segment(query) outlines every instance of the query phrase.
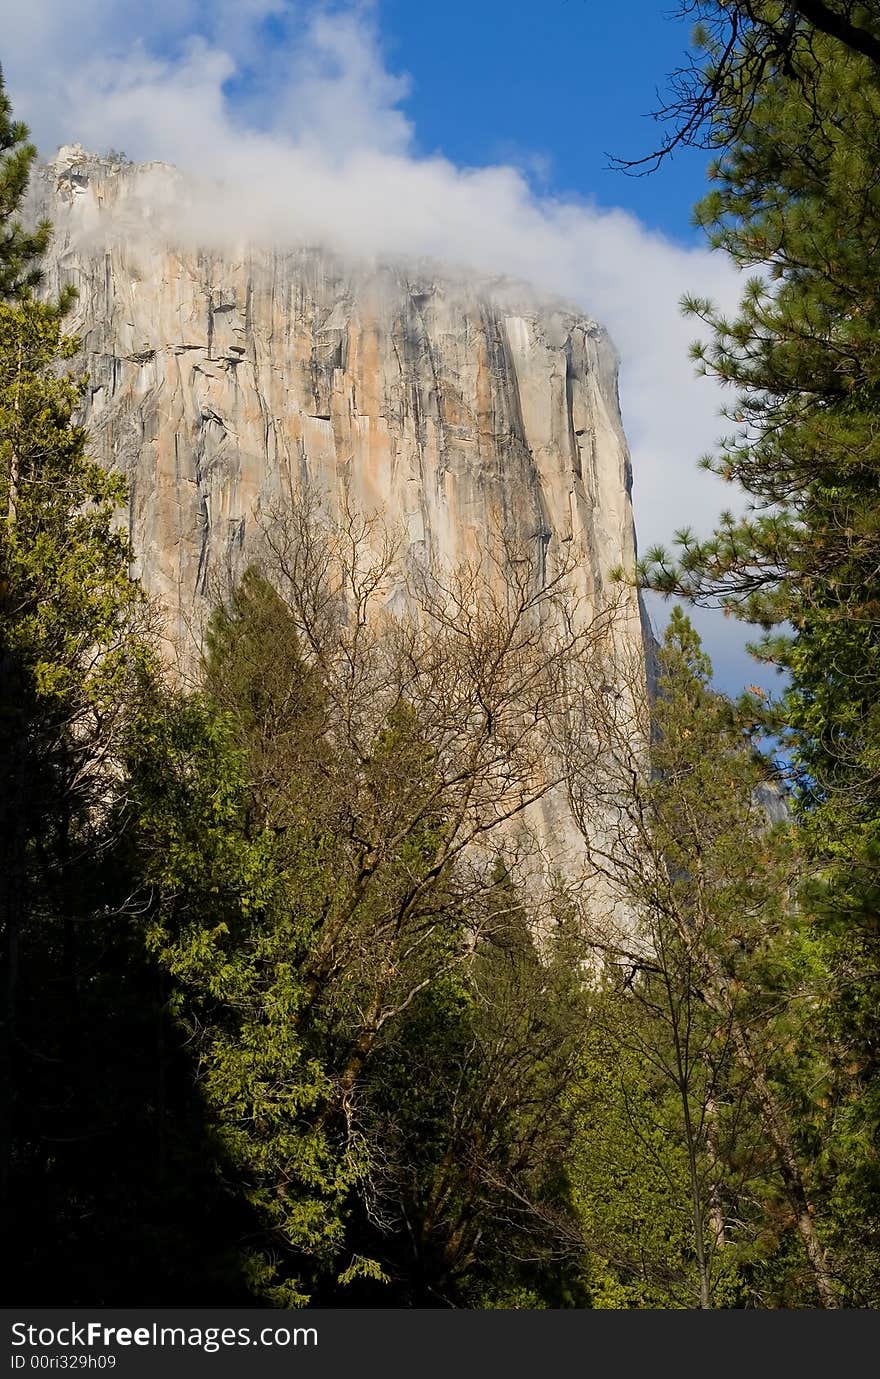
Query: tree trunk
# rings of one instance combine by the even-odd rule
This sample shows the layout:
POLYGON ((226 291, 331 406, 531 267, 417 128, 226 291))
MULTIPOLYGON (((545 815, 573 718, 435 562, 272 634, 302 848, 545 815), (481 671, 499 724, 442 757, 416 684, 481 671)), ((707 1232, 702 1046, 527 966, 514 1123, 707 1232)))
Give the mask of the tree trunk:
MULTIPOLYGON (((726 1245, 726 1228, 724 1210, 721 1192, 717 1178, 713 1176, 710 1182, 709 1193, 709 1218, 712 1231, 713 1247, 721 1250, 726 1245)), ((715 1097, 713 1093, 706 1101, 707 1148, 713 1171, 720 1166, 720 1158, 717 1141, 718 1129, 718 1111, 715 1097)))

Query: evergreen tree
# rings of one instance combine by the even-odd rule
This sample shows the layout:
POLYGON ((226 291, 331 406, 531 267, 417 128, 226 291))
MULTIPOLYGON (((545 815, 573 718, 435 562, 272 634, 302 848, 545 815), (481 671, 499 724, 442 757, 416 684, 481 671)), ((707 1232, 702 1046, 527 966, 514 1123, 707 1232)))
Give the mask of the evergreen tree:
POLYGON ((128 542, 116 519, 126 486, 88 457, 86 433, 74 420, 83 385, 65 370, 78 346, 61 328, 65 300, 44 303, 33 296, 48 228, 27 233, 15 219, 34 156, 22 126, 11 122, 8 100, 0 92, 0 292, 0 523, 0 747, 5 779, 0 806, 0 923, 3 939, 0 1063, 3 1105, 0 1175, 4 1235, 20 1296, 34 1297, 46 1282, 48 1251, 51 1301, 119 1299, 124 1278, 155 1279, 157 1255, 168 1252, 169 1205, 175 1200, 160 1165, 173 1159, 156 1128, 157 1088, 186 1120, 187 1095, 168 1060, 152 1056, 164 1027, 153 974, 144 966, 143 948, 121 914, 112 874, 113 820, 126 789, 119 758, 133 707, 139 669, 150 659, 140 636, 143 602, 129 574, 128 542), (143 1258, 120 1257, 122 1239, 139 1244, 143 1258))
MULTIPOLYGON (((787 688, 776 705, 751 702, 750 711, 787 739, 796 776, 795 799, 807 845, 821 873, 803 897, 808 936, 828 966, 828 984, 813 1031, 836 1074, 826 1092, 836 1118, 825 1130, 825 1158, 839 1216, 837 1252, 856 1258, 849 1226, 873 1233, 880 1218, 877 1174, 868 1145, 877 1138, 878 927, 876 905, 880 818, 880 620, 877 416, 880 390, 880 329, 875 262, 880 210, 875 172, 880 151, 880 24, 874 7, 842 0, 824 4, 704 3, 699 3, 705 61, 671 112, 686 140, 698 133, 718 153, 710 171, 712 188, 696 211, 713 244, 758 275, 749 282, 738 316, 726 320, 704 300, 687 303, 710 329, 709 343, 695 347, 697 362, 738 394, 729 414, 739 427, 718 455, 703 462, 750 498, 746 516, 725 514, 708 540, 681 531, 677 560, 660 549, 650 552, 640 572, 649 587, 722 606, 764 630, 757 654, 786 671, 787 688)), ((880 1282, 863 1270, 860 1296, 877 1302, 880 1282)))
POLYGON ((34 145, 29 142, 27 126, 12 118, 11 104, 5 91, 2 73, 0 68, 0 300, 9 300, 25 296, 39 283, 41 275, 39 260, 49 243, 50 225, 45 219, 33 230, 25 229, 18 215, 37 153, 34 145))
POLYGON ((766 74, 760 92, 747 89, 716 112, 714 139, 724 150, 710 171, 714 187, 696 211, 714 244, 740 265, 763 270, 750 283, 738 318, 723 320, 706 301, 688 303, 712 328, 712 342, 694 349, 700 365, 739 393, 731 413, 742 429, 728 441, 720 457, 703 462, 750 495, 756 515, 725 516, 715 536, 705 542, 682 532, 680 562, 672 566, 662 551, 650 552, 642 570, 651 586, 702 601, 718 600, 731 612, 767 629, 790 622, 794 637, 767 637, 760 653, 790 671, 793 685, 782 718, 796 729, 809 805, 822 807, 821 828, 832 842, 875 818, 876 612, 876 396, 879 329, 872 258, 880 210, 873 175, 880 139, 880 79, 868 60, 815 33, 791 51, 782 67, 766 74))
POLYGON ((145 940, 168 979, 168 1006, 180 1041, 195 1053, 208 1128, 206 1154, 232 1200, 252 1212, 246 1243, 239 1241, 243 1273, 255 1294, 287 1306, 306 1303, 318 1278, 332 1269, 342 1241, 347 1197, 361 1170, 357 1142, 341 1132, 334 1114, 334 1084, 325 1062, 321 1023, 311 1017, 303 970, 319 919, 321 902, 332 884, 320 834, 306 824, 270 822, 259 812, 233 725, 208 702, 166 691, 146 704, 132 731, 127 763, 131 786, 133 874, 139 881, 149 922, 145 940))
POLYGON ((580 1234, 571 1201, 568 1167, 575 1112, 567 1092, 577 1066, 589 1005, 572 934, 561 923, 538 955, 529 916, 510 878, 499 868, 495 884, 484 898, 473 929, 480 934, 467 962, 430 982, 376 1051, 365 1078, 370 1131, 381 1150, 374 1214, 387 1223, 385 1233, 373 1231, 376 1251, 395 1286, 394 1299, 409 1304, 509 1308, 584 1305, 586 1295, 579 1278, 580 1234))
MULTIPOLYGON (((643 696, 623 716, 597 697, 585 706, 583 730, 600 748, 588 775, 574 780, 595 874, 611 890, 606 912, 594 913, 587 936, 607 964, 604 1033, 597 1052, 602 1106, 608 1108, 608 1049, 623 1051, 616 1077, 622 1101, 601 1134, 623 1121, 650 1149, 675 1125, 676 1149, 657 1158, 666 1178, 688 1194, 677 1202, 667 1189, 655 1196, 669 1222, 677 1221, 670 1264, 677 1256, 683 1273, 668 1284, 680 1304, 690 1278, 704 1308, 748 1285, 745 1295, 766 1305, 767 1293, 754 1268, 744 1270, 774 1216, 801 1252, 791 1267, 803 1275, 794 1295, 829 1308, 839 1306, 842 1280, 827 1243, 828 1230, 807 1131, 820 1110, 816 1084, 822 1055, 803 1035, 803 1012, 812 1006, 827 974, 801 942, 793 916, 792 891, 801 871, 795 835, 785 824, 770 827, 760 793, 773 773, 733 706, 710 688, 711 667, 688 620, 675 609, 660 654, 656 703, 643 696), (650 771, 639 758, 639 743, 650 741, 650 771), (765 1202, 764 1212, 754 1211, 756 1195, 765 1202), (685 1214, 691 1243, 685 1250, 685 1214)), ((628 1190, 618 1168, 614 1179, 590 1186, 589 1217, 594 1237, 600 1230, 603 1193, 610 1204, 612 1237, 619 1239, 624 1210, 617 1195, 628 1190)), ((785 1304, 790 1281, 780 1280, 774 1302, 785 1304)), ((655 1290, 663 1270, 643 1281, 655 1290)), ((634 1197, 645 1198, 644 1185, 637 1181, 634 1197)), ((781 1238, 774 1253, 790 1249, 781 1238)))

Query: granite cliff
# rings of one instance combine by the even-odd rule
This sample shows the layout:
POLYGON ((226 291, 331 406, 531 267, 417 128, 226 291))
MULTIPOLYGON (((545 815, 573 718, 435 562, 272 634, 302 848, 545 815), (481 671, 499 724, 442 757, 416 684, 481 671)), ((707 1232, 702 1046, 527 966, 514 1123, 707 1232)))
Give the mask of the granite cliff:
MULTIPOLYGON (((527 288, 476 280, 435 266, 341 262, 317 248, 198 248, 173 217, 186 193, 182 177, 165 164, 137 165, 89 154, 76 145, 65 147, 40 173, 34 193, 56 226, 46 287, 70 281, 79 292, 70 327, 82 337, 82 365, 89 377, 85 414, 95 454, 128 477, 130 529, 140 575, 167 610, 171 635, 182 642, 198 622, 213 577, 233 578, 247 563, 258 539, 260 515, 306 480, 337 507, 345 497, 401 526, 413 553, 431 564, 450 564, 475 553, 494 531, 528 543, 551 562, 565 549, 578 549, 578 579, 591 604, 601 597, 610 569, 634 554, 629 462, 618 406, 616 355, 601 325, 564 305, 540 303, 527 288)), ((634 640, 642 638, 638 606, 633 598, 630 623, 634 640)))

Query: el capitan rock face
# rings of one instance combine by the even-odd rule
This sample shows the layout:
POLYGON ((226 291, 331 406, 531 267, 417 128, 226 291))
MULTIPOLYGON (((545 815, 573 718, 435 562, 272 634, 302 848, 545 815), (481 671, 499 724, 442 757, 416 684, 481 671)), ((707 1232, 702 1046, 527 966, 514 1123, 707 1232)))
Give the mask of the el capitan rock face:
MULTIPOLYGON (((551 561, 572 542, 579 553, 579 581, 591 602, 601 594, 611 569, 635 556, 628 457, 617 401, 617 358, 601 326, 574 311, 535 303, 529 292, 439 271, 377 263, 348 265, 319 250, 199 250, 168 230, 168 213, 184 185, 167 165, 113 163, 71 145, 41 172, 36 192, 56 227, 46 286, 72 282, 79 294, 70 325, 81 337, 89 385, 85 414, 96 456, 128 477, 130 527, 139 574, 167 609, 172 637, 183 642, 204 615, 211 580, 240 573, 258 542, 260 517, 307 479, 334 507, 347 495, 367 511, 381 509, 419 558, 443 565, 473 554, 495 531, 532 542, 551 561)), ((637 600, 632 598, 632 638, 642 638, 637 600)))

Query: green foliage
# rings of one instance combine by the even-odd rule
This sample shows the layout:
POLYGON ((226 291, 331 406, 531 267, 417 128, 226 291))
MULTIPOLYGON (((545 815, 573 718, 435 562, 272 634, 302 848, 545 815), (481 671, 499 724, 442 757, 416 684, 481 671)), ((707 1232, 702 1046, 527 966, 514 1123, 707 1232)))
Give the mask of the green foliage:
POLYGON ((629 722, 610 730, 593 787, 596 802, 616 801, 618 831, 598 835, 603 874, 627 917, 598 933, 598 951, 605 957, 604 982, 576 1095, 580 1118, 575 1177, 588 1254, 588 1277, 598 1306, 700 1306, 837 1304, 837 1285, 825 1243, 832 1232, 809 1134, 822 1120, 822 1084, 827 1064, 804 1028, 804 1012, 814 1008, 827 982, 827 969, 796 925, 791 896, 802 865, 795 828, 769 822, 761 800, 773 776, 769 761, 756 750, 749 721, 710 686, 711 667, 687 618, 675 609, 659 654, 658 693, 651 707, 651 774, 631 770, 629 722))
POLYGON ((876 1145, 880 1120, 880 1068, 878 1064, 877 1013, 880 1003, 878 914, 880 910, 878 855, 873 844, 852 864, 810 881, 802 896, 804 942, 813 950, 825 980, 819 989, 805 1036, 804 1062, 813 1093, 804 1125, 814 1155, 817 1184, 827 1204, 834 1249, 853 1306, 880 1306, 880 1162, 876 1145), (821 1058, 820 1079, 816 1077, 817 1056, 821 1058))
MULTIPOLYGON (((78 345, 61 333, 60 306, 40 304, 29 294, 39 277, 35 257, 46 243, 47 227, 30 236, 13 220, 34 154, 0 90, 0 388, 0 750, 5 780, 0 805, 0 926, 3 935, 0 1076, 4 1113, 0 1127, 0 1208, 3 1234, 22 1289, 34 1294, 45 1270, 46 1241, 50 1241, 61 1276, 100 1299, 114 1286, 102 1250, 115 1229, 139 1242, 147 1258, 167 1227, 173 1190, 162 1196, 157 1186, 172 1155, 162 1120, 160 1150, 149 1136, 127 1143, 123 1121, 144 1129, 143 1102, 164 1078, 170 1101, 171 1068, 134 1054, 120 1067, 120 1048, 138 1049, 161 1033, 154 986, 124 925, 117 923, 108 859, 113 841, 108 822, 124 788, 117 757, 140 668, 150 659, 139 637, 143 601, 128 572, 128 543, 116 520, 125 487, 87 457, 85 432, 73 422, 81 388, 64 369, 78 345), (128 1154, 143 1172, 142 1212, 138 1213, 122 1166, 128 1154), (93 1248, 83 1251, 83 1232, 93 1234, 93 1248)), ((182 1123, 187 1117, 185 1092, 175 1101, 182 1123)))
POLYGON ((650 587, 721 605, 764 631, 757 653, 787 672, 787 687, 775 705, 751 699, 750 713, 786 740, 796 773, 803 842, 821 873, 804 894, 801 943, 825 974, 804 1059, 819 1079, 825 1106, 803 1105, 804 1144, 814 1156, 817 1190, 826 1200, 839 1263, 853 1298, 875 1302, 880 1293, 875 1254, 853 1244, 876 1234, 878 1215, 872 1145, 880 1129, 875 1069, 877 989, 876 865, 880 806, 880 633, 878 572, 878 400, 880 396, 880 325, 875 264, 880 208, 876 169, 880 148, 880 31, 874 9, 860 5, 740 5, 700 5, 716 22, 707 52, 711 97, 712 188, 695 212, 713 244, 754 275, 732 320, 699 299, 685 304, 709 328, 710 340, 693 348, 698 367, 737 392, 727 415, 739 428, 704 465, 743 490, 752 504, 743 518, 725 514, 711 538, 680 532, 676 561, 661 550, 650 552, 640 574, 650 587))
POLYGON ((791 686, 778 717, 794 733, 807 804, 825 810, 821 826, 829 843, 876 813, 877 595, 877 402, 880 383, 880 333, 873 262, 880 207, 874 175, 880 143, 880 86, 872 62, 835 39, 806 29, 775 67, 769 59, 759 90, 734 78, 748 72, 749 53, 765 32, 752 29, 742 38, 716 112, 713 140, 722 150, 711 170, 713 189, 697 209, 697 220, 739 266, 759 270, 746 289, 738 317, 726 320, 706 302, 692 300, 686 305, 711 328, 710 343, 693 348, 700 367, 738 392, 729 414, 741 428, 706 465, 750 495, 754 511, 741 519, 726 515, 708 541, 682 532, 678 564, 652 551, 641 572, 652 587, 714 601, 766 630, 788 622, 794 635, 765 637, 761 653, 789 670, 791 686))
POLYGON ((428 985, 376 1052, 366 1076, 371 1135, 383 1148, 373 1216, 400 1225, 377 1244, 403 1302, 499 1308, 582 1305, 584 1295, 578 1281, 579 1233, 571 1206, 567 1172, 573 1115, 563 1095, 577 1062, 588 1003, 563 930, 539 957, 510 880, 501 872, 486 902, 489 917, 467 963, 428 985))
POLYGON ((228 720, 196 697, 188 698, 161 697, 140 718, 133 733, 129 762, 137 824, 137 871, 153 896, 147 944, 173 982, 170 1007, 182 1035, 199 1053, 201 1091, 212 1132, 216 1165, 232 1192, 247 1202, 260 1222, 265 1252, 251 1251, 248 1272, 253 1283, 279 1305, 302 1305, 313 1275, 332 1260, 342 1236, 345 1197, 360 1172, 356 1147, 337 1140, 327 1115, 332 1089, 300 970, 310 944, 327 878, 319 845, 309 836, 283 838, 253 818, 245 761, 228 720))
POLYGON ((50 224, 44 220, 32 231, 25 229, 17 216, 37 154, 35 147, 28 140, 28 130, 24 124, 12 118, 11 104, 4 88, 3 78, 0 70, 0 301, 26 297, 41 279, 39 260, 49 242, 50 224))
MULTIPOLYGON (((661 1061, 668 1052, 668 1033, 657 1020, 651 1027, 644 1003, 612 987, 588 1034, 579 1076, 577 1135, 574 1144, 572 1177, 586 1246, 584 1269, 594 1309, 690 1308, 699 1306, 700 1282, 695 1259, 689 1168, 678 1092, 661 1061)), ((735 1278, 729 1278, 738 1261, 736 1250, 719 1251, 712 1262, 712 1301, 715 1306, 736 1305, 735 1278)), ((708 1161, 704 1135, 699 1168, 707 1188, 716 1167, 708 1161)), ((702 1208, 709 1222, 708 1190, 702 1208)))
POLYGON ((128 661, 124 643, 138 592, 128 576, 128 545, 125 533, 116 526, 114 516, 125 495, 124 483, 87 457, 84 431, 71 420, 82 390, 72 377, 55 373, 55 361, 72 359, 78 342, 62 335, 57 310, 29 300, 16 306, 0 305, 0 503, 4 518, 0 541, 0 623, 5 651, 29 676, 33 692, 43 701, 60 704, 88 697, 97 713, 107 710, 119 688, 117 677, 128 661))

